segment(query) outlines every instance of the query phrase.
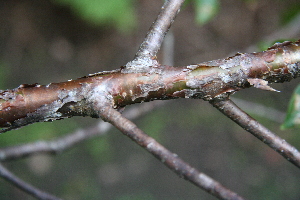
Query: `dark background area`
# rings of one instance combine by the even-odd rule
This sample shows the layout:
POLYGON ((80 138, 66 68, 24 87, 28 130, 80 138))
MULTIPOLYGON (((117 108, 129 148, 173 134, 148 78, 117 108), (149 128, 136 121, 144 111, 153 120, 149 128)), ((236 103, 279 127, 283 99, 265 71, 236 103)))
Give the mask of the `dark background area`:
MULTIPOLYGON (((14 88, 22 84, 59 82, 84 76, 88 74, 116 69, 132 60, 147 31, 159 12, 162 1, 145 0, 135 1, 136 27, 125 33, 120 31, 111 24, 96 26, 89 24, 65 6, 60 6, 48 0, 17 0, 7 1, 1 0, 0 5, 0 89, 14 88)), ((207 102, 200 100, 181 99, 171 101, 134 121, 139 127, 196 168, 212 177, 247 199, 271 199, 300 199, 300 171, 264 144, 222 115, 207 102)), ((89 140, 58 156, 39 155, 16 161, 3 163, 17 175, 41 189, 65 199, 112 199, 116 200, 135 199, 157 200, 162 199, 216 199, 177 176, 151 155, 113 128, 107 135, 89 140)), ((250 45, 257 47, 268 36, 285 27, 282 20, 286 13, 299 6, 298 0, 259 0, 255 1, 223 0, 218 15, 206 25, 200 26, 195 23, 195 14, 193 4, 186 4, 176 19, 171 30, 174 37, 174 66, 187 65, 229 56, 237 52, 245 52, 250 45)), ((281 93, 264 91, 252 88, 239 92, 232 97, 247 101, 238 103, 257 120, 299 149, 300 145, 299 129, 281 131, 280 127, 292 93, 299 81, 295 80, 289 83, 271 85, 281 93), (255 110, 257 104, 266 108, 276 109, 279 114, 263 113, 263 109, 255 110)), ((47 123, 38 123, 0 135, 0 143, 1 147, 39 140, 49 140, 98 123, 96 119, 78 117, 47 123)), ((0 199, 32 199, 31 197, 0 179, 0 199)), ((279 39, 299 39, 299 33, 295 34, 294 38, 290 38, 289 29, 285 29, 279 39)), ((164 57, 161 52, 158 57, 163 63, 164 57)))

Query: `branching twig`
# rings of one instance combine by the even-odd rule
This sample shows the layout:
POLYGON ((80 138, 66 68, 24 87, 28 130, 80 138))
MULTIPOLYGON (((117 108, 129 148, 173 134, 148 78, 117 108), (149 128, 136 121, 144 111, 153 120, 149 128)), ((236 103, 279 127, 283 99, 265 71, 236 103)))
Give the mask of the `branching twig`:
POLYGON ((250 116, 238 107, 235 103, 228 99, 223 101, 217 100, 213 100, 209 102, 224 114, 246 130, 265 143, 277 152, 281 154, 282 156, 295 165, 300 168, 300 154, 298 150, 283 139, 273 133, 250 116))
POLYGON ((117 128, 124 134, 130 138, 135 142, 148 151, 152 154, 168 167, 181 177, 182 177, 191 182, 198 187, 219 198, 222 199, 242 200, 243 198, 221 185, 220 183, 209 177, 205 174, 192 167, 181 159, 175 154, 171 152, 159 143, 152 138, 147 135, 141 130, 132 122, 124 117, 117 111, 110 107, 106 107, 101 109, 102 118, 109 122, 117 128))
POLYGON ((60 200, 60 198, 54 196, 44 192, 25 182, 16 176, 8 170, 1 164, 0 165, 0 176, 20 189, 33 196, 36 198, 43 200, 60 200))
POLYGON ((177 15, 184 0, 167 0, 163 6, 160 13, 157 18, 155 22, 152 25, 144 40, 140 46, 138 51, 135 56, 136 58, 141 57, 155 57, 162 44, 163 40, 176 16, 177 15))

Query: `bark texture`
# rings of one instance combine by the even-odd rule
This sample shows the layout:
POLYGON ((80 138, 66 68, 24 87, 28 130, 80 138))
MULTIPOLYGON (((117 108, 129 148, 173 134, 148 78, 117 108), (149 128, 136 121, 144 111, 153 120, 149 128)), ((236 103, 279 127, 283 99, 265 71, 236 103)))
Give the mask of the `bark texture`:
POLYGON ((0 91, 0 127, 3 127, 2 132, 21 127, 35 122, 44 121, 48 121, 75 116, 84 116, 99 117, 99 110, 95 110, 94 107, 104 103, 114 108, 120 108, 132 104, 159 99, 164 100, 178 98, 197 98, 206 100, 219 99, 224 99, 239 90, 253 86, 265 90, 273 90, 267 83, 272 83, 289 81, 299 76, 300 72, 300 54, 299 41, 295 42, 287 42, 275 44, 267 50, 259 53, 236 54, 235 56, 182 67, 163 66, 154 60, 150 61, 146 58, 138 63, 134 62, 130 63, 130 67, 123 67, 113 71, 94 74, 74 80, 60 83, 51 83, 45 86, 36 84, 32 85, 24 84, 15 89, 11 90, 0 91), (152 65, 144 64, 151 62, 152 65))

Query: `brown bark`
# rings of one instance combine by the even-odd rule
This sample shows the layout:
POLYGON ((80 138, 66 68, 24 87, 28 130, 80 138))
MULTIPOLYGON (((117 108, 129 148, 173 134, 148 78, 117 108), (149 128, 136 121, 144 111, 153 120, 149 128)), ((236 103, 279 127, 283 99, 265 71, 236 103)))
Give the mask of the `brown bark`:
POLYGON ((215 60, 194 65, 190 65, 183 67, 160 66, 155 60, 149 61, 155 65, 148 66, 149 60, 145 59, 145 63, 132 62, 118 70, 100 73, 61 83, 52 83, 46 86, 36 85, 28 85, 24 84, 15 89, 11 90, 1 91, 0 96, 0 127, 5 128, 0 131, 3 132, 36 122, 41 121, 49 121, 78 115, 83 116, 99 117, 99 111, 94 109, 94 106, 104 102, 110 106, 117 108, 132 104, 159 99, 164 100, 178 98, 198 98, 206 100, 219 99, 223 99, 241 89, 247 88, 253 85, 258 88, 268 90, 273 90, 266 84, 274 82, 282 82, 289 81, 299 76, 300 72, 300 56, 299 41, 294 43, 288 42, 276 44, 264 52, 245 54, 240 54, 224 59, 215 60))

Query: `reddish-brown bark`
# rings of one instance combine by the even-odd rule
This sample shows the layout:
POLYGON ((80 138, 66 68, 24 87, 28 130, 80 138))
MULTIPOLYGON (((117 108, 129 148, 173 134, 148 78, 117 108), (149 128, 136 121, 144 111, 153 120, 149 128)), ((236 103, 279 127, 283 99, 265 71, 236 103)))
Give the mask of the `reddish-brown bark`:
POLYGON ((52 83, 46 86, 36 85, 22 85, 15 89, 11 90, 1 91, 0 96, 0 127, 5 127, 2 132, 39 121, 48 121, 78 115, 95 117, 99 117, 99 111, 94 109, 95 104, 98 106, 104 103, 115 108, 119 108, 131 104, 159 99, 190 98, 200 98, 206 100, 211 100, 216 98, 221 99, 225 98, 239 90, 253 85, 258 88, 268 90, 273 90, 266 84, 269 82, 282 82, 289 81, 300 75, 300 54, 299 41, 294 43, 288 42, 274 45, 266 51, 257 53, 243 54, 238 54, 232 57, 206 62, 199 64, 180 67, 163 66, 158 64, 155 60, 151 60, 152 66, 143 63, 135 66, 136 62, 132 62, 127 66, 115 71, 100 73, 61 83, 52 83))

